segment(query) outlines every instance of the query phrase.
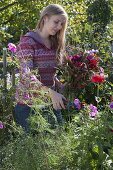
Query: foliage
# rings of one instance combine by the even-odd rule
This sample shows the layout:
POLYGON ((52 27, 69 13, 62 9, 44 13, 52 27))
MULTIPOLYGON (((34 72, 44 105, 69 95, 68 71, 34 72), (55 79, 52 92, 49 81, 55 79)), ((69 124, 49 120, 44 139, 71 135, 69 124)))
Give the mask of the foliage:
POLYGON ((0 121, 2 121, 4 126, 4 128, 2 129, 0 129, 0 145, 3 145, 5 141, 7 141, 10 136, 10 132, 9 134, 10 130, 9 125, 12 124, 13 119, 14 103, 14 97, 15 89, 13 88, 9 88, 11 89, 6 90, 2 88, 0 88, 0 121))
MULTIPOLYGON (((0 23, 1 31, 0 29, 1 34, 1 38, 2 42, 1 43, 2 47, 8 43, 8 42, 12 42, 17 43, 19 39, 20 35, 25 33, 29 30, 34 29, 37 23, 41 9, 45 6, 52 3, 57 3, 62 5, 66 10, 68 14, 69 18, 69 24, 67 34, 67 38, 71 43, 75 43, 78 44, 89 39, 90 37, 94 35, 94 31, 92 30, 98 29, 98 25, 100 28, 102 23, 102 26, 106 20, 108 24, 112 19, 112 0, 108 1, 103 0, 99 1, 94 1, 85 0, 87 1, 82 0, 76 1, 76 2, 72 0, 66 1, 62 0, 62 1, 58 0, 54 1, 52 0, 42 1, 34 0, 36 1, 31 1, 27 0, 27 1, 23 0, 13 1, 6 0, 4 1, 0 1, 0 7, 1 5, 0 12, 0 16, 1 18, 0 23), (92 18, 97 18, 96 20, 101 21, 101 22, 96 23, 95 20, 88 20, 86 19, 93 15, 95 16, 92 18), (106 6, 108 9, 108 11, 107 15, 105 16, 106 12, 104 14, 105 8, 106 6), (97 10, 98 12, 99 15, 97 15, 97 10), (99 7, 104 6, 104 8, 99 7), (107 19, 102 17, 107 17, 107 19)), ((98 30, 98 34, 100 34, 101 30, 98 30)))
POLYGON ((88 21, 91 23, 92 22, 96 23, 97 29, 99 29, 94 31, 98 32, 102 31, 103 32, 107 24, 110 22, 112 14, 111 11, 111 7, 109 1, 103 0, 95 0, 92 4, 91 2, 87 10, 88 17, 88 21))
POLYGON ((113 128, 112 124, 113 114, 106 102, 106 107, 104 111, 99 110, 95 118, 91 118, 88 113, 89 113, 89 109, 88 109, 87 105, 79 111, 75 111, 74 114, 73 119, 67 123, 66 123, 64 127, 60 127, 53 129, 48 129, 48 125, 41 120, 40 121, 39 112, 32 121, 36 119, 36 117, 43 127, 45 124, 46 130, 44 127, 43 130, 40 125, 35 132, 36 133, 25 134, 20 130, 16 131, 16 136, 14 136, 7 145, 2 146, 1 151, 0 149, 1 155, 1 166, 2 170, 8 169, 12 169, 20 170, 18 169, 27 170, 32 169, 43 170, 45 169, 50 170, 54 169, 55 170, 67 169, 71 170, 84 169, 82 170, 89 169, 108 169, 112 168, 112 145, 113 135, 112 128, 113 128), (41 132, 40 128, 42 129, 41 132))
MULTIPOLYGON (((9 125, 12 123, 13 119, 14 105, 15 91, 15 87, 13 83, 12 82, 13 78, 12 78, 14 71, 17 67, 17 63, 15 57, 14 58, 14 53, 13 51, 11 52, 12 49, 9 49, 8 53, 6 52, 1 60, 2 67, 5 63, 3 63, 6 59, 6 74, 4 74, 4 68, 1 68, 0 83, 1 83, 0 90, 0 121, 4 122, 3 123, 3 127, 0 132, 0 144, 4 143, 5 139, 6 141, 8 137, 9 139, 10 134, 9 131, 9 125)), ((8 50, 7 48, 6 51, 8 50)), ((16 79, 15 80, 16 82, 16 79)))

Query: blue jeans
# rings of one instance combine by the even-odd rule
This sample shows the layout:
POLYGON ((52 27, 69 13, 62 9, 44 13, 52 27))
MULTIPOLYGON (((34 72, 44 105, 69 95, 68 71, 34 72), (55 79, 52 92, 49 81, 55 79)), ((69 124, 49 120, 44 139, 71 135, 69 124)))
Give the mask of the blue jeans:
MULTIPOLYGON (((30 129, 28 120, 26 119, 28 119, 30 115, 34 115, 35 113, 35 111, 31 109, 32 108, 26 105, 22 105, 18 104, 15 106, 14 112, 14 116, 15 122, 19 125, 27 132, 29 132, 30 129)), ((64 121, 61 113, 61 110, 54 110, 54 113, 57 119, 58 124, 62 125, 64 121)), ((47 112, 46 110, 46 114, 48 114, 47 112)))

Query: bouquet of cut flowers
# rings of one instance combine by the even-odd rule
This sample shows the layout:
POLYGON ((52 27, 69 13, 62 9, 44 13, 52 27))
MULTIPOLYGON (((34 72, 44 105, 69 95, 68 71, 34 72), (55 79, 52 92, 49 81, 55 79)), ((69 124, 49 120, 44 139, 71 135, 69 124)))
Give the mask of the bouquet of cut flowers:
POLYGON ((101 72, 103 68, 99 66, 99 62, 101 61, 98 50, 94 50, 94 49, 88 51, 84 51, 79 48, 77 48, 75 52, 72 50, 75 53, 71 54, 70 55, 70 51, 67 53, 66 58, 64 65, 60 66, 60 78, 61 82, 65 83, 66 84, 66 88, 68 92, 74 90, 74 92, 85 88, 89 83, 94 82, 90 80, 92 80, 92 76, 95 76, 93 75, 98 74, 99 77, 100 75, 102 79, 104 82, 104 77, 102 77, 102 74, 101 72))

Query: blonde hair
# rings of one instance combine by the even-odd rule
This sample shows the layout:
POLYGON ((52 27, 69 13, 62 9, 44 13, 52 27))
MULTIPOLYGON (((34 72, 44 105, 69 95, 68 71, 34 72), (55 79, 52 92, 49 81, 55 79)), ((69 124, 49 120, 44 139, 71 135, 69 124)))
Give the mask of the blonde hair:
POLYGON ((40 31, 43 27, 44 23, 44 16, 46 16, 46 15, 50 17, 53 15, 63 15, 65 17, 65 21, 62 25, 62 26, 61 30, 57 32, 54 36, 50 36, 51 44, 51 46, 55 48, 56 50, 56 55, 59 62, 62 63, 65 50, 65 34, 67 26, 68 16, 66 12, 63 7, 57 4, 51 4, 49 5, 42 10, 40 17, 40 19, 36 27, 36 29, 40 29, 40 31))

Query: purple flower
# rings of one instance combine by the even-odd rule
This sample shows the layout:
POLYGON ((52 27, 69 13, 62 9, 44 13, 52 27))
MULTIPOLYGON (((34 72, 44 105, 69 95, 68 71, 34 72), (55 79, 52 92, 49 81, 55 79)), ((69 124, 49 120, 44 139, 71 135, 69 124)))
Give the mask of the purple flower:
POLYGON ((98 112, 97 107, 92 104, 91 103, 89 107, 90 109, 90 113, 88 114, 92 117, 95 117, 98 112))
POLYGON ((9 50, 14 53, 16 52, 16 47, 13 43, 9 43, 8 46, 8 50, 9 50))
POLYGON ((95 50, 93 49, 85 52, 88 54, 98 53, 98 50, 95 50))
POLYGON ((111 102, 109 106, 111 110, 112 108, 113 110, 113 102, 111 102))
POLYGON ((89 55, 85 58, 89 59, 87 60, 91 60, 95 57, 93 55, 89 55))
POLYGON ((90 104, 90 110, 95 111, 93 112, 97 111, 97 107, 92 104, 90 104))
POLYGON ((24 93, 24 99, 26 100, 30 99, 30 98, 29 94, 24 93))
POLYGON ((90 112, 90 116, 93 117, 95 117, 97 113, 95 112, 90 112))
POLYGON ((71 60, 73 57, 71 56, 66 56, 67 60, 71 60))
POLYGON ((74 99, 74 103, 73 101, 74 105, 74 107, 79 110, 81 109, 81 103, 79 99, 74 99))
POLYGON ((37 79, 35 75, 31 75, 30 77, 31 81, 36 81, 37 79))
POLYGON ((3 123, 0 121, 0 129, 3 129, 4 127, 3 123))

